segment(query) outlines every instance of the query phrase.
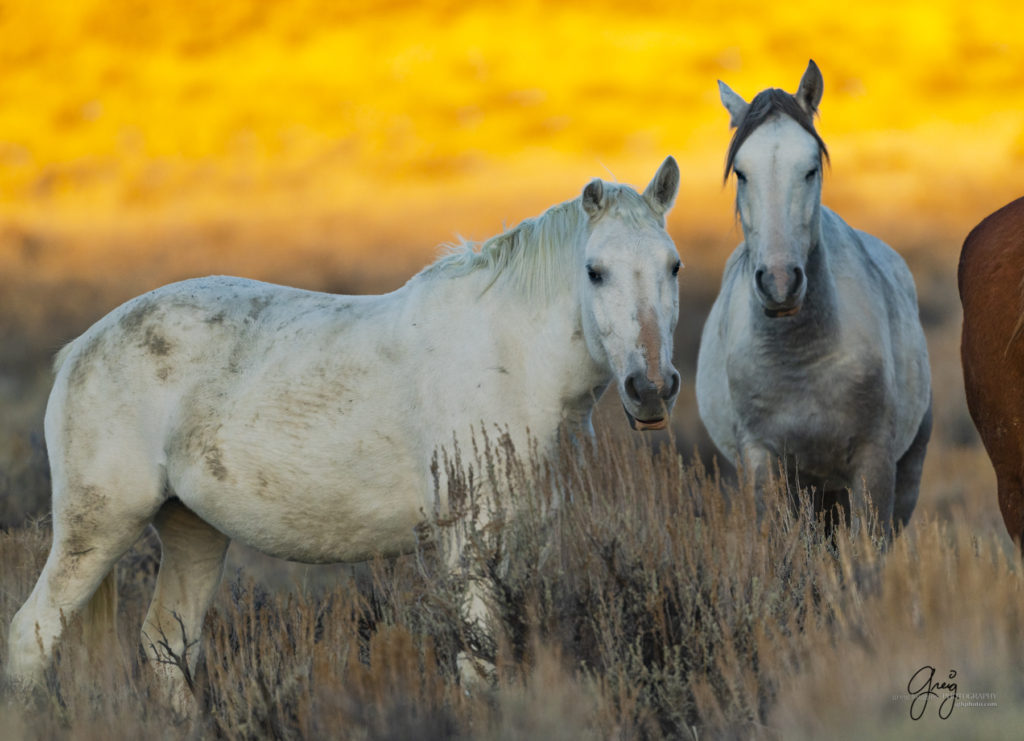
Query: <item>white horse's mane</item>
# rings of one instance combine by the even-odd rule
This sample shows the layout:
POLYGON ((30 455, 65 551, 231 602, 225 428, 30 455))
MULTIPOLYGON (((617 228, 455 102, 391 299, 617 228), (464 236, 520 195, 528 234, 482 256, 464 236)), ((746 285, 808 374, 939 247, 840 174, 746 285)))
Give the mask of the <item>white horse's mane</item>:
MULTIPOLYGON (((582 237, 588 224, 588 217, 581 205, 581 196, 572 200, 553 206, 539 216, 526 219, 516 226, 480 243, 466 240, 446 245, 444 254, 422 271, 420 275, 459 277, 480 270, 488 270, 492 276, 488 288, 500 280, 509 281, 531 299, 546 299, 563 294, 569 284, 567 278, 576 267, 576 251, 584 242, 582 237)), ((657 225, 657 219, 644 198, 629 186, 604 182, 604 212, 600 218, 613 216, 633 225, 657 225)))

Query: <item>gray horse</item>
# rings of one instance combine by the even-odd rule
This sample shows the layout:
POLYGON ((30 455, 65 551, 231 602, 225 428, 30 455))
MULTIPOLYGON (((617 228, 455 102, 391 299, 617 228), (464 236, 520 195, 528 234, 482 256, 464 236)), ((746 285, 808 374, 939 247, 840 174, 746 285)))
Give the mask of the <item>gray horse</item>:
POLYGON ((725 266, 721 289, 704 327, 698 359, 696 387, 700 415, 719 450, 753 478, 759 513, 763 512, 763 487, 778 473, 783 471, 795 506, 800 486, 811 488, 815 512, 830 511, 835 504, 850 508, 856 518, 875 508, 880 529, 888 537, 909 520, 917 500, 922 467, 931 428, 931 397, 929 364, 913 279, 904 259, 877 238, 852 228, 821 203, 822 163, 829 155, 812 122, 824 89, 820 70, 811 60, 795 96, 778 89, 763 90, 749 104, 720 81, 720 95, 736 130, 728 151, 725 177, 734 172, 737 180, 736 208, 745 236, 725 266))

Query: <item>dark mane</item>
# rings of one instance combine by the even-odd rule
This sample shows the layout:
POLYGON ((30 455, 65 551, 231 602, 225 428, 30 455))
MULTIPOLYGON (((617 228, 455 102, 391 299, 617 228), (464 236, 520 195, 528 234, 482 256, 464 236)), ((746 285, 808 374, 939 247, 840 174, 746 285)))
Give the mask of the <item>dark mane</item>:
POLYGON ((807 113, 792 94, 777 88, 770 88, 759 92, 751 102, 734 134, 728 150, 724 178, 728 179, 729 174, 733 171, 735 157, 739 149, 749 136, 764 123, 778 115, 786 115, 793 119, 812 135, 818 144, 820 154, 825 160, 829 159, 827 147, 815 129, 812 115, 807 113))

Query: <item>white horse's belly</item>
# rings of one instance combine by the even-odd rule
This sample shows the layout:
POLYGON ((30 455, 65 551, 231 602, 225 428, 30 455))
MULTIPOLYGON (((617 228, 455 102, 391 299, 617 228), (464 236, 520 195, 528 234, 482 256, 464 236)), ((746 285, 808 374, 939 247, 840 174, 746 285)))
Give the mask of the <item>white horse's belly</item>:
POLYGON ((295 451, 283 451, 269 458, 236 445, 224 444, 213 466, 209 457, 190 462, 171 476, 171 483, 177 496, 207 522, 231 537, 272 556, 307 562, 363 561, 378 555, 393 555, 411 551, 416 545, 416 526, 425 518, 425 480, 410 464, 378 451, 362 449, 362 457, 340 454, 334 463, 295 451))
POLYGON ((168 445, 168 483, 175 494, 206 521, 228 535, 270 555, 309 562, 354 561, 406 552, 415 547, 415 527, 429 510, 429 467, 418 441, 404 430, 396 398, 388 403, 366 389, 360 373, 340 371, 326 379, 300 373, 289 376, 286 384, 260 376, 245 388, 206 386, 181 405, 183 410, 168 445), (220 406, 213 415, 206 410, 215 402, 220 406))

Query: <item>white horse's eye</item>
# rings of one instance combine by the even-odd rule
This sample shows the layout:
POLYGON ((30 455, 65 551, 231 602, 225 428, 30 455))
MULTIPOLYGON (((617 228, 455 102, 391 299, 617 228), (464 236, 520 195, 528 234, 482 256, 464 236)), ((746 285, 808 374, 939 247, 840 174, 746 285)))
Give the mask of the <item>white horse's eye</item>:
POLYGON ((733 169, 736 175, 738 181, 742 183, 746 183, 747 179, 746 175, 741 171, 733 169))
POLYGON ((587 266, 588 277, 591 283, 596 285, 601 283, 603 280, 603 274, 601 271, 594 268, 590 266, 587 266))
POLYGON ((819 171, 819 167, 815 167, 808 171, 805 178, 808 182, 812 181, 817 175, 819 171))
POLYGON ((678 276, 681 266, 681 261, 677 260, 674 264, 672 268, 671 272, 674 277, 678 276))

